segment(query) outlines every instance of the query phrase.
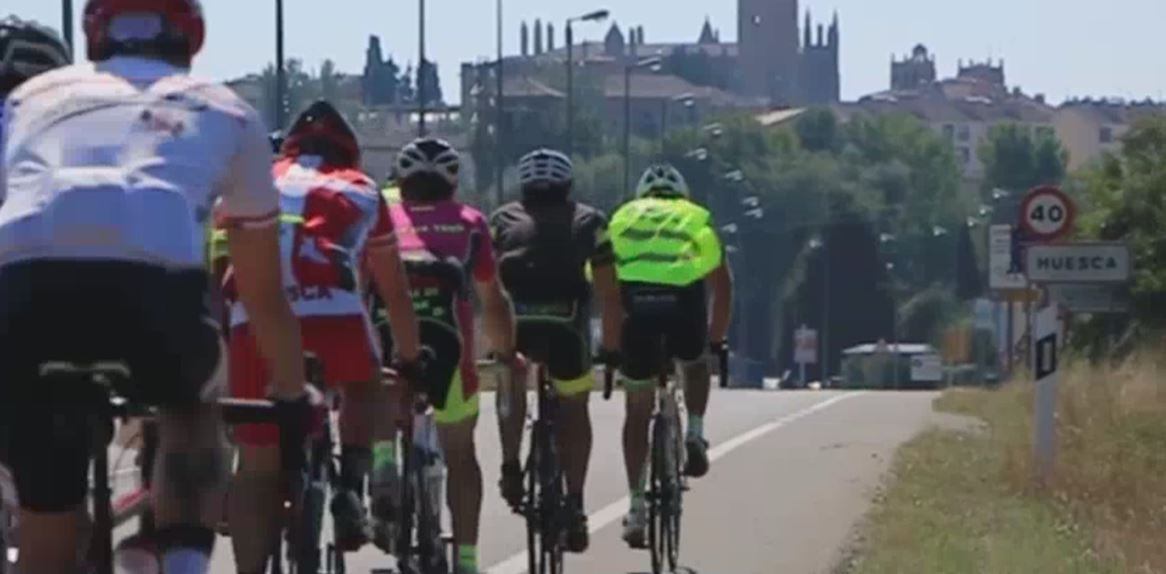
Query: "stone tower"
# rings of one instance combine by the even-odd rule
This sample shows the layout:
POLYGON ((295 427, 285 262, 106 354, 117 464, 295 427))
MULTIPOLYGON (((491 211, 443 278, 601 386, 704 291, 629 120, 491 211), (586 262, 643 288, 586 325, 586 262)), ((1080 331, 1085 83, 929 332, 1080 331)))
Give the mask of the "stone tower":
POLYGON ((746 95, 770 98, 776 103, 789 103, 795 99, 798 80, 799 48, 798 21, 799 12, 797 0, 738 0, 738 32, 741 91, 746 95))
POLYGON ((838 102, 840 98, 840 37, 839 22, 837 13, 828 28, 821 24, 817 25, 817 40, 813 36, 814 27, 812 19, 808 11, 805 21, 801 60, 799 66, 799 81, 798 92, 800 97, 799 104, 819 105, 838 102))

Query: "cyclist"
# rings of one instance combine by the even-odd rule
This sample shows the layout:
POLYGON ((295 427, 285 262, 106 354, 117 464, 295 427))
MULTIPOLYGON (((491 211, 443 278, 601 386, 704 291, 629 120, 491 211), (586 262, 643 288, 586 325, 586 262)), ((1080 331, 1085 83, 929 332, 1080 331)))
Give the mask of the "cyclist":
MULTIPOLYGON (((499 280, 487 222, 480 212, 455 200, 460 166, 460 155, 443 139, 421 138, 407 145, 400 153, 395 167, 402 200, 390 207, 420 322, 422 343, 437 355, 427 370, 424 389, 434 405, 440 445, 448 470, 447 499, 457 551, 456 574, 478 574, 477 546, 482 496, 482 478, 473 437, 479 410, 479 381, 475 366, 474 311, 470 298, 472 290, 483 307, 485 333, 493 350, 506 357, 514 356, 514 319, 510 301, 499 280)), ((394 443, 387 441, 376 444, 372 486, 374 519, 382 525, 393 520, 392 484, 396 477, 394 443)), ((376 543, 387 551, 391 542, 378 533, 376 543)), ((385 346, 392 347, 395 341, 387 340, 385 346)))
MULTIPOLYGON (((0 102, 19 85, 31 77, 52 69, 68 65, 70 58, 68 49, 55 31, 31 21, 25 21, 12 17, 0 18, 0 102)), ((4 429, 0 427, 0 543, 2 543, 8 524, 7 517, 16 512, 15 494, 10 474, 5 466, 7 459, 5 455, 7 440, 4 429)), ((0 129, 0 170, 3 170, 3 133, 0 129)), ((2 126, 4 107, 0 104, 0 126, 2 126)), ((0 556, 0 564, 7 560, 7 556, 0 556)), ((0 555, 7 549, 0 544, 0 555)))
MULTIPOLYGON (((391 219, 373 180, 359 170, 360 152, 355 134, 341 114, 327 101, 316 101, 299 116, 289 131, 273 170, 280 195, 285 292, 300 323, 304 348, 321 359, 325 384, 342 391, 340 487, 331 504, 339 549, 353 552, 368 542, 368 522, 363 503, 364 481, 371 467, 371 448, 377 411, 389 407, 379 384, 379 352, 360 290, 361 255, 365 257, 372 280, 387 305, 390 321, 403 362, 414 365, 418 358, 418 334, 406 278, 400 261, 391 219)), ((271 425, 243 425, 234 434, 240 446, 240 467, 233 481, 229 505, 230 526, 239 573, 262 573, 279 530, 281 473, 278 428, 271 425)), ((259 353, 245 309, 235 303, 231 307, 230 368, 232 392, 238 398, 261 398, 268 383, 268 371, 259 353)), ((225 291, 231 300, 232 271, 227 270, 225 291)))
POLYGON ((683 176, 671 165, 650 166, 639 181, 636 199, 626 204, 613 215, 610 230, 626 314, 622 339, 622 370, 627 397, 627 413, 623 434, 625 463, 631 494, 631 509, 625 521, 624 539, 632 548, 645 547, 646 511, 644 488, 649 425, 653 409, 653 388, 660 368, 658 342, 663 336, 668 356, 679 361, 686 385, 685 398, 688 414, 686 443, 687 459, 684 473, 699 478, 708 472, 708 444, 703 435, 703 420, 711 387, 706 348, 721 350, 729 326, 733 280, 708 211, 689 200, 689 190, 683 176), (712 288, 711 321, 705 291, 712 288))
MULTIPOLYGON (((566 549, 582 553, 588 546, 588 529, 583 496, 592 443, 592 429, 587 405, 595 383, 591 363, 590 305, 592 294, 585 267, 590 264, 598 297, 602 302, 604 356, 613 358, 618 354, 621 317, 621 306, 606 218, 598 210, 570 199, 574 170, 569 158, 557 150, 539 149, 524 156, 517 166, 523 199, 503 206, 490 217, 503 283, 513 298, 518 319, 518 350, 546 366, 561 399, 559 440, 567 486, 570 517, 566 549)), ((500 420, 503 457, 501 485, 502 495, 512 507, 520 505, 523 494, 523 475, 519 460, 526 405, 526 400, 515 400, 509 417, 500 420)), ((517 378, 509 396, 525 397, 523 381, 517 378)))
POLYGON ((212 203, 219 197, 236 266, 238 291, 273 371, 272 397, 306 416, 303 362, 297 324, 281 289, 277 230, 278 196, 272 183, 265 130, 256 112, 229 89, 188 76, 191 62, 204 43, 205 25, 199 0, 156 0, 148 2, 88 0, 83 18, 90 63, 54 70, 27 81, 9 95, 4 116, 5 151, 0 174, 0 308, 0 400, 0 421, 22 431, 9 452, 21 503, 19 570, 51 574, 79 571, 76 555, 92 445, 83 405, 38 382, 40 366, 55 360, 82 364, 123 360, 133 373, 133 383, 117 391, 131 400, 159 406, 159 454, 152 494, 162 566, 167 573, 206 573, 214 544, 213 518, 220 506, 226 469, 219 417, 204 401, 219 394, 222 352, 218 324, 205 305, 210 282, 202 248, 212 203))

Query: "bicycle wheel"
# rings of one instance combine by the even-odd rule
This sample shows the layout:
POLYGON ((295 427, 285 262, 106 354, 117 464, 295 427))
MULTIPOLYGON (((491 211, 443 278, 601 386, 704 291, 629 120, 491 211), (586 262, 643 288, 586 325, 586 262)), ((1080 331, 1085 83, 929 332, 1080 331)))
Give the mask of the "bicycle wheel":
POLYGON ((666 465, 665 487, 664 538, 664 551, 669 569, 672 573, 677 569, 679 557, 681 528, 683 486, 683 458, 685 453, 678 412, 674 411, 671 417, 665 444, 667 449, 665 458, 666 465))
POLYGON ((403 464, 401 485, 400 508, 398 539, 396 545, 398 564, 398 570, 403 574, 415 573, 416 569, 413 563, 414 553, 414 530, 416 526, 417 491, 413 479, 415 462, 410 455, 414 447, 410 437, 402 440, 402 449, 406 454, 402 458, 403 464))
POLYGON ((432 453, 419 450, 415 453, 418 458, 413 479, 416 483, 417 517, 417 535, 418 549, 417 556, 421 570, 425 574, 449 574, 449 565, 442 547, 440 515, 440 508, 437 500, 439 493, 435 493, 428 472, 438 462, 432 453))
POLYGON ((539 494, 540 490, 539 467, 539 450, 538 445, 540 429, 536 426, 532 434, 532 445, 526 461, 525 475, 526 489, 522 511, 526 524, 527 535, 528 573, 535 574, 539 573, 538 566, 541 553, 539 494))
POLYGON ((546 574, 560 574, 563 570, 563 555, 564 537, 563 519, 565 498, 562 473, 560 469, 553 439, 550 432, 546 432, 543 437, 544 451, 541 474, 542 478, 540 513, 542 530, 542 562, 539 573, 546 574))
POLYGON ((668 443, 667 426, 667 418, 657 413, 652 419, 649 464, 649 483, 646 495, 649 513, 649 549, 653 574, 660 574, 663 570, 665 547, 668 501, 666 481, 667 465, 665 458, 665 448, 668 443))

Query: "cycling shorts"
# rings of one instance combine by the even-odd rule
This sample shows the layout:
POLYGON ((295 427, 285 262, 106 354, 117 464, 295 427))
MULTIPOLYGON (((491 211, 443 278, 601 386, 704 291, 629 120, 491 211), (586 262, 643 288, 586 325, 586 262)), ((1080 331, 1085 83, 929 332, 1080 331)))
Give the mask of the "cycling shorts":
POLYGON ((622 373, 627 380, 625 384, 632 388, 650 385, 674 359, 686 363, 698 361, 704 357, 707 345, 708 318, 704 282, 698 281, 687 286, 679 287, 640 283, 622 283, 621 288, 625 317, 622 334, 622 373))
POLYGON ((515 302, 517 325, 517 350, 534 362, 545 366, 559 394, 565 397, 572 397, 590 393, 595 385, 591 361, 590 315, 585 305, 570 304, 532 304, 515 302))
MULTIPOLYGON (((348 383, 365 383, 379 379, 379 356, 373 342, 371 325, 363 315, 343 316, 313 316, 300 318, 301 339, 304 351, 315 355, 322 365, 324 382, 328 388, 338 390, 348 383)), ((232 329, 229 341, 229 378, 232 397, 242 399, 261 399, 268 396, 270 377, 269 367, 248 324, 243 324, 232 329)), ((273 424, 248 424, 236 426, 234 435, 237 443, 254 446, 273 446, 279 444, 279 428, 273 424)))
POLYGON ((95 401, 77 400, 77 390, 43 384, 38 371, 45 362, 63 362, 86 365, 98 362, 121 362, 131 370, 133 380, 115 392, 132 402, 172 409, 186 409, 213 395, 221 354, 221 338, 217 323, 211 318, 207 304, 210 279, 204 270, 173 269, 145 264, 104 260, 40 260, 0 267, 0 366, 0 425, 7 427, 7 456, 23 508, 38 512, 66 512, 81 506, 87 494, 94 426, 88 423, 95 401))

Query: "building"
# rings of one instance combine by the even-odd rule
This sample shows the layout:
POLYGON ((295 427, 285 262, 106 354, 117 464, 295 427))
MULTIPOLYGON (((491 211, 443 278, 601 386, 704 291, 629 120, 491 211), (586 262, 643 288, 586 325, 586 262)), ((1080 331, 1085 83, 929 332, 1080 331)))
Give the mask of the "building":
POLYGON ((892 55, 891 76, 891 90, 910 90, 925 87, 936 82, 937 78, 935 59, 924 45, 918 44, 913 49, 911 55, 899 61, 892 55))
POLYGON ((965 179, 974 182, 984 178, 984 166, 979 156, 979 149, 994 126, 1002 124, 1015 124, 1028 128, 1034 134, 1055 134, 1057 110, 1045 103, 1043 95, 1027 96, 1017 88, 1010 89, 1005 84, 1004 62, 960 62, 955 77, 937 80, 934 59, 925 46, 917 45, 910 56, 902 61, 892 58, 890 90, 862 97, 857 102, 833 105, 834 109, 843 121, 859 114, 881 114, 902 113, 918 118, 951 144, 965 179))
MULTIPOLYGON (((714 88, 720 92, 708 98, 754 110, 759 107, 789 107, 795 105, 828 104, 840 101, 841 91, 840 57, 841 33, 837 13, 829 24, 815 22, 809 13, 804 13, 804 23, 799 30, 799 0, 738 0, 738 42, 723 42, 720 33, 707 18, 692 42, 650 42, 643 26, 622 27, 613 22, 601 41, 577 43, 570 49, 583 74, 592 74, 600 85, 608 86, 613 76, 622 77, 626 68, 646 58, 659 57, 663 74, 676 76, 683 81, 666 80, 667 84, 686 91, 670 95, 678 96, 701 87, 714 88)), ((504 75, 529 75, 548 85, 561 89, 554 79, 560 77, 568 47, 555 45, 553 24, 539 20, 522 23, 519 30, 520 53, 503 59, 504 75)), ((462 102, 476 84, 491 89, 477 80, 482 76, 472 68, 494 68, 495 62, 463 64, 462 102)))
POLYGON ((1114 99, 1089 99, 1068 100, 1057 110, 1055 121, 1056 134, 1069 154, 1069 170, 1076 170, 1086 166, 1108 152, 1117 152, 1121 139, 1139 119, 1152 115, 1166 115, 1166 102, 1147 101, 1131 103, 1114 99))

